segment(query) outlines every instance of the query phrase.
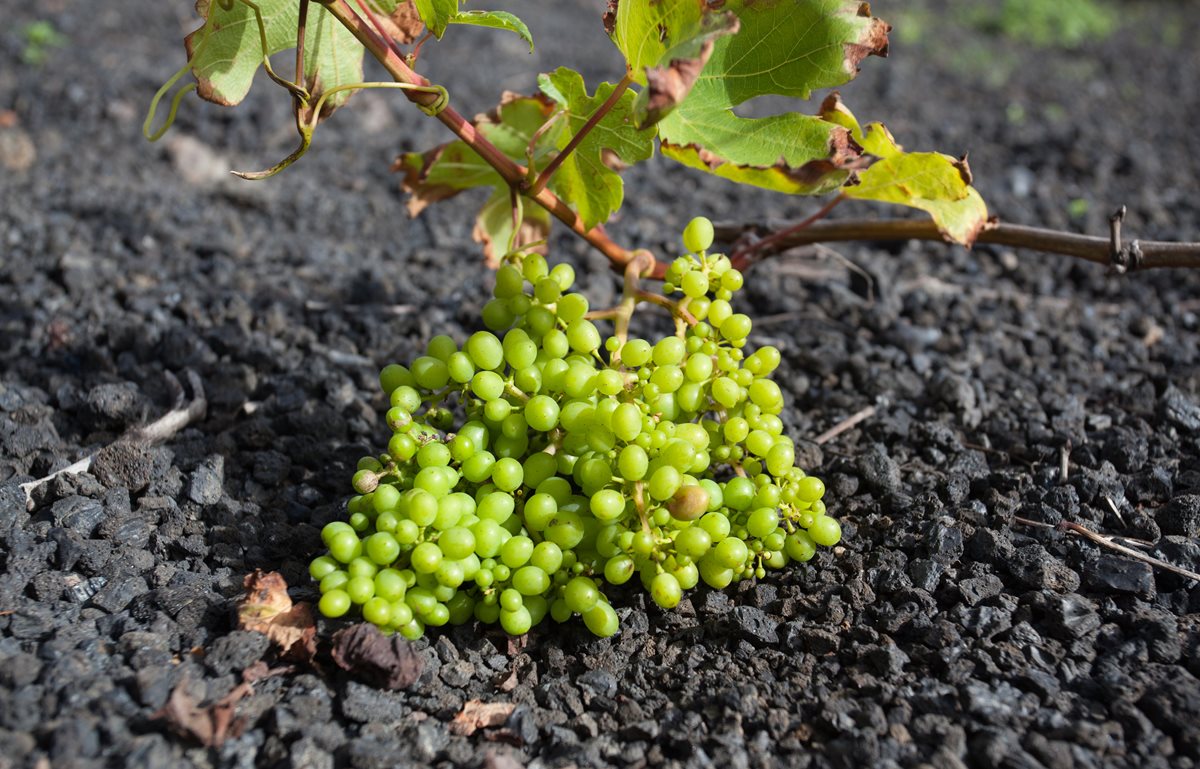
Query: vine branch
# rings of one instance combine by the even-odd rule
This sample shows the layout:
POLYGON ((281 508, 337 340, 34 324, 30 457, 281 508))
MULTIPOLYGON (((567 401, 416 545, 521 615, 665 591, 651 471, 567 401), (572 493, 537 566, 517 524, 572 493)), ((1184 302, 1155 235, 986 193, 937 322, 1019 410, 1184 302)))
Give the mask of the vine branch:
MULTIPOLYGON (((1121 241, 1119 223, 1121 216, 1114 215, 1115 224, 1109 237, 1090 236, 1016 224, 998 223, 982 231, 977 238, 976 243, 990 243, 1070 256, 1113 267, 1121 272, 1165 268, 1200 268, 1200 243, 1153 241, 1121 241)), ((818 222, 791 232, 755 252, 762 257, 782 252, 798 246, 837 241, 894 241, 917 240, 947 242, 933 221, 885 219, 881 220, 849 220, 818 222)), ((772 229, 760 224, 743 225, 716 225, 717 240, 732 242, 746 233, 763 232, 772 229)), ((746 259, 740 264, 735 260, 735 267, 746 267, 746 259)))

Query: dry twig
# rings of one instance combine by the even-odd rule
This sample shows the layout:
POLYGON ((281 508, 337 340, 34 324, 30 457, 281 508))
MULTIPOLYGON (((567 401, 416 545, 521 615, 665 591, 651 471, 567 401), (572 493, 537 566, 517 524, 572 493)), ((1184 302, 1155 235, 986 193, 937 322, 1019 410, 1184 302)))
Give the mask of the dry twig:
MULTIPOLYGON (((201 379, 194 371, 187 370, 186 375, 193 394, 192 400, 188 403, 183 387, 171 372, 166 373, 168 383, 175 396, 175 404, 171 411, 149 424, 131 429, 117 439, 114 444, 132 444, 146 446, 154 445, 168 440, 193 421, 203 418, 207 408, 207 402, 201 379)), ((99 451, 95 451, 76 462, 45 477, 21 484, 21 489, 25 492, 27 509, 33 509, 33 491, 63 474, 78 474, 88 471, 99 451)))
POLYGON ((1190 579, 1200 581, 1200 574, 1175 565, 1163 560, 1138 551, 1117 542, 1118 537, 1094 532, 1079 524, 1065 520, 1055 525, 1014 516, 1013 521, 1021 525, 1045 528, 1051 528, 1089 540, 1103 547, 1111 549, 1129 557, 1190 579))
POLYGON ((843 433, 875 415, 877 410, 875 406, 869 406, 860 410, 820 435, 814 439, 814 443, 821 445, 827 443, 843 433))

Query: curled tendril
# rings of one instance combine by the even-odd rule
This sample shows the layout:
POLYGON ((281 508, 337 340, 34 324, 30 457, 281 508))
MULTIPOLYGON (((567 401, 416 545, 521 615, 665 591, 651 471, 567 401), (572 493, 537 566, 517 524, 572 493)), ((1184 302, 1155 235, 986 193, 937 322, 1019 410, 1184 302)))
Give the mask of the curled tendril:
POLYGON ((438 98, 430 105, 418 105, 428 114, 435 115, 445 109, 449 101, 449 95, 445 88, 437 85, 421 86, 406 83, 384 82, 367 82, 339 85, 323 93, 309 111, 310 117, 306 122, 301 116, 308 106, 308 99, 302 99, 297 109, 297 129, 300 136, 300 143, 294 151, 274 166, 261 171, 232 171, 234 175, 247 180, 262 180, 275 175, 289 167, 306 153, 311 145, 314 132, 326 100, 330 97, 340 92, 370 89, 393 89, 437 94, 438 98))

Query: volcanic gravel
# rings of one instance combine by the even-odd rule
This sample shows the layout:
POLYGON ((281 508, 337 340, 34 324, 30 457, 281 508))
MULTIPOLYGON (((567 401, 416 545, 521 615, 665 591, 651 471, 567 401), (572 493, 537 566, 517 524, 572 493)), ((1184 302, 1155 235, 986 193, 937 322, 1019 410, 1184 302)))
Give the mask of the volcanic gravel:
MULTIPOLYGON (((264 635, 237 630, 234 608, 246 573, 278 569, 299 601, 316 597, 305 571, 324 523, 342 516, 355 461, 387 438, 375 373, 384 363, 412 358, 432 334, 473 332, 491 283, 467 226, 478 197, 438 205, 410 223, 389 164, 396 153, 444 141, 442 129, 392 94, 364 93, 320 128, 310 155, 271 182, 243 183, 225 172, 268 167, 292 148, 287 98, 262 79, 240 110, 187 101, 172 132, 152 146, 138 134, 149 95, 182 61, 181 35, 193 26, 188 2, 77 3, 8 3, 0 57, 0 767, 685 767, 1194 767, 1200 759, 1200 585, 1053 528, 1062 521, 1149 542, 1144 551, 1195 572, 1200 561, 1200 275, 1180 271, 1115 275, 1094 264, 986 246, 969 252, 933 244, 850 244, 767 261, 752 271, 741 307, 756 319, 755 340, 780 347, 788 429, 806 466, 826 480, 845 541, 814 560, 721 593, 696 589, 673 612, 658 611, 639 590, 614 590, 622 632, 597 641, 578 622, 541 625, 521 644, 474 624, 430 635, 415 645, 425 664, 418 683, 397 692, 373 687, 321 660, 257 680, 237 703, 230 737, 211 749, 171 730, 162 710, 176 691, 205 708, 235 692, 246 670, 280 666, 264 635), (166 413, 194 372, 208 395, 208 414, 160 445, 113 443, 117 437, 166 413), (507 722, 463 736, 448 725, 470 699, 516 704, 507 722), (45 14, 68 40, 41 67, 26 63, 23 25, 45 14), (28 511, 20 486, 99 450, 90 470, 41 485, 28 511), (876 414, 822 447, 810 439, 868 405, 876 414)), ((973 34, 953 22, 955 3, 878 4, 874 11, 898 23, 890 61, 871 59, 842 96, 862 119, 885 119, 902 145, 969 154, 979 190, 1004 220, 1104 234, 1111 210, 1128 204, 1127 237, 1200 240, 1200 56, 1200 10, 1192 3, 1120 2, 1120 30, 1084 52, 1046 50, 973 34)), ((539 49, 529 57, 514 36, 456 28, 423 62, 467 115, 490 107, 501 89, 532 91, 534 72, 571 63, 593 84, 619 76, 621 63, 599 29, 600 2, 508 3, 531 23, 539 49)), ((628 205, 610 229, 621 242, 673 253, 682 224, 698 213, 729 222, 786 220, 812 211, 812 202, 738 189, 657 160, 626 174, 628 205)), ((611 304, 619 286, 603 260, 560 233, 553 253, 575 264, 594 307, 611 304)), ((877 209, 847 204, 837 215, 870 215, 877 209)), ((326 641, 343 623, 318 623, 326 641)))

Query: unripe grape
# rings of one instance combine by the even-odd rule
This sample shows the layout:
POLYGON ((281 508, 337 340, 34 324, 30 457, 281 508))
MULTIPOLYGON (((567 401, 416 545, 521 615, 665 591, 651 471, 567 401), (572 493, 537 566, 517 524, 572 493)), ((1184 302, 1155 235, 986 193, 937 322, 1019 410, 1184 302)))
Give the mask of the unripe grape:
POLYGON ((697 254, 706 250, 711 247, 715 236, 713 224, 710 220, 704 217, 696 217, 691 220, 685 228, 683 234, 683 246, 689 251, 697 254))

